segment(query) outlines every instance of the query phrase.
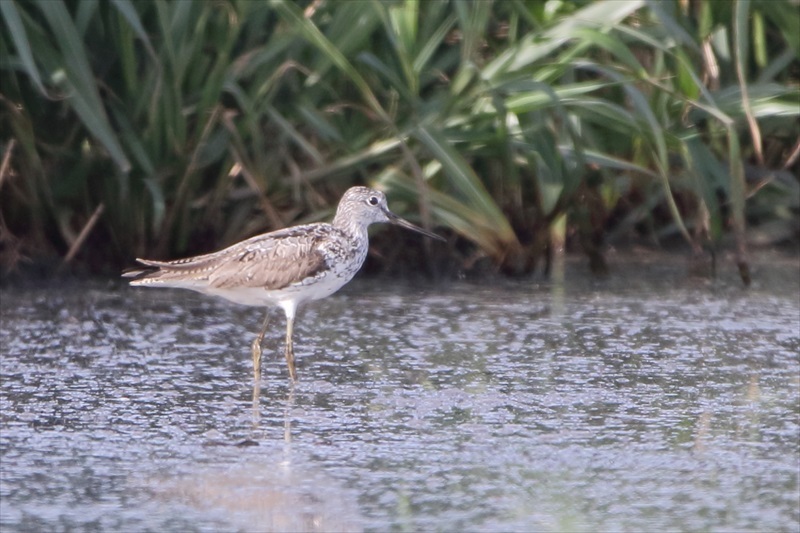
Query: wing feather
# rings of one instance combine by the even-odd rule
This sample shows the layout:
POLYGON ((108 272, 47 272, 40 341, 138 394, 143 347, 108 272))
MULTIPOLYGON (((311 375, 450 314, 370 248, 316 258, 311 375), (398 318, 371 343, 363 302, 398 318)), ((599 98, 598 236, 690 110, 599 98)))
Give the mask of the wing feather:
POLYGON ((234 288, 257 287, 269 290, 278 290, 318 275, 329 268, 321 247, 326 231, 334 228, 324 224, 308 224, 256 236, 216 252, 172 261, 137 260, 148 268, 126 272, 124 276, 137 278, 130 283, 137 285, 156 284, 166 286, 224 289, 234 288))

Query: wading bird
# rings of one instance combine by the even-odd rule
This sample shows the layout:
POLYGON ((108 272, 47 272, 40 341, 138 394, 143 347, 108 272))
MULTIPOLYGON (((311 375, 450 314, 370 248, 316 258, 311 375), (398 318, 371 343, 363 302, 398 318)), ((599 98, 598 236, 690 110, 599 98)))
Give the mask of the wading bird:
MULTIPOLYGON (((285 354, 291 380, 296 381, 292 335, 296 313, 300 304, 329 296, 350 281, 361 267, 368 252, 368 227, 374 223, 388 222, 442 241, 442 237, 416 226, 392 213, 388 208, 385 194, 373 189, 359 186, 348 189, 339 202, 335 217, 331 223, 317 223, 295 226, 253 237, 216 252, 172 261, 136 260, 145 266, 125 272, 122 276, 135 278, 130 283, 136 286, 182 288, 220 297, 242 305, 283 308, 287 320, 285 354)), ((261 363, 261 345, 269 323, 269 311, 262 327, 252 346, 254 377, 259 380, 261 363)))

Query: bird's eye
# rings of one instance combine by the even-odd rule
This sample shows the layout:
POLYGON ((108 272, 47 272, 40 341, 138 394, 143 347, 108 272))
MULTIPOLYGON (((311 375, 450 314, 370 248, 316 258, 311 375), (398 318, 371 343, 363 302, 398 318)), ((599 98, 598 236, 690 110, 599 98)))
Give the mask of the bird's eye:
POLYGON ((368 198, 368 203, 372 206, 377 206, 379 203, 379 198, 376 196, 372 196, 368 198))

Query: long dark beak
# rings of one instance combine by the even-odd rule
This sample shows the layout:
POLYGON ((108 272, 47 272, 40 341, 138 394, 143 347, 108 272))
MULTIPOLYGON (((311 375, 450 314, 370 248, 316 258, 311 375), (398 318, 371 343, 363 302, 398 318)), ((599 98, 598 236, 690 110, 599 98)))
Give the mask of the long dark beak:
POLYGON ((447 241, 443 237, 419 227, 396 215, 387 209, 383 209, 384 213, 392 224, 397 225, 406 229, 414 231, 430 238, 442 241, 447 241))

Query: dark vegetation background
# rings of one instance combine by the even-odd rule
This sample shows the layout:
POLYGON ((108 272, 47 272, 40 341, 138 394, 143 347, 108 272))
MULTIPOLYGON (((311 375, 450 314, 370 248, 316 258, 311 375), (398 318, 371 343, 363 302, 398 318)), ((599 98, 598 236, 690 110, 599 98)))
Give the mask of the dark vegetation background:
POLYGON ((453 273, 492 270, 518 275, 546 267, 553 253, 565 247, 585 253, 594 272, 604 272, 607 247, 633 243, 655 246, 670 244, 689 256, 710 257, 719 250, 732 250, 744 281, 748 280, 748 247, 788 245, 795 251, 800 237, 800 86, 800 6, 797 0, 664 1, 402 0, 334 1, 1 0, 0 39, 0 246, 3 274, 69 265, 97 273, 117 273, 137 257, 170 258, 212 251, 258 233, 300 223, 329 219, 342 192, 352 184, 369 184, 387 192, 393 210, 450 238, 443 247, 389 228, 376 233, 370 267, 400 273, 421 265, 453 273))

